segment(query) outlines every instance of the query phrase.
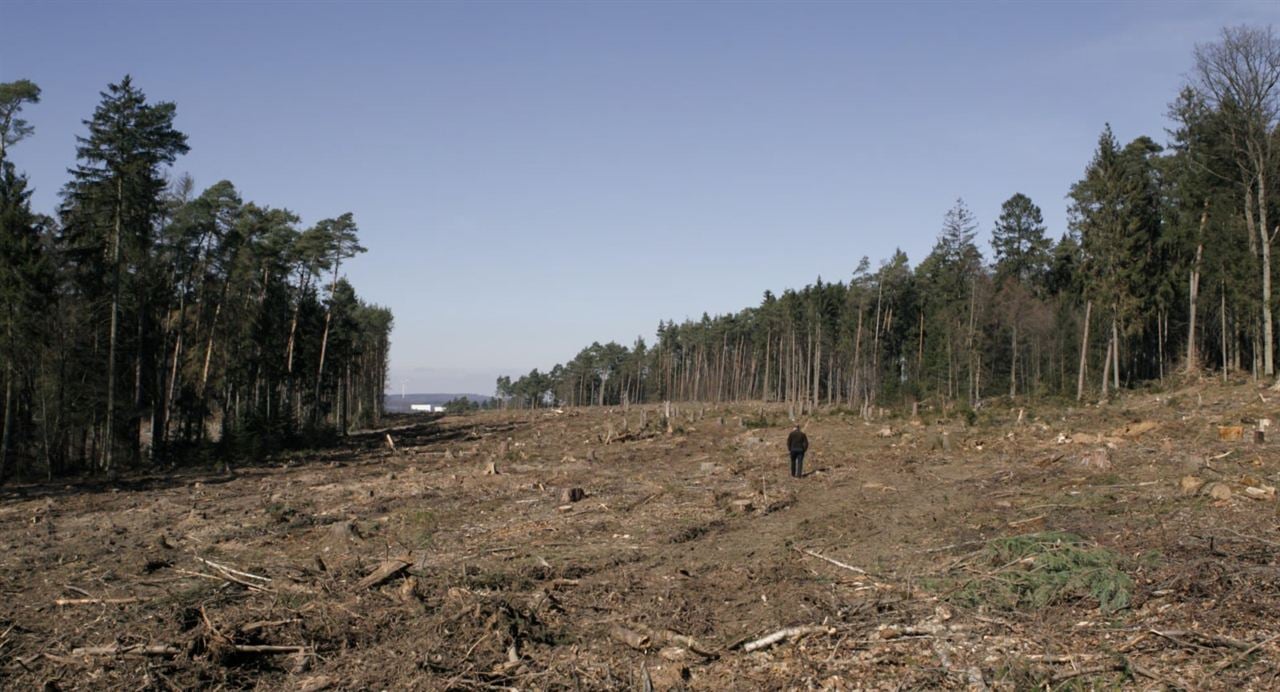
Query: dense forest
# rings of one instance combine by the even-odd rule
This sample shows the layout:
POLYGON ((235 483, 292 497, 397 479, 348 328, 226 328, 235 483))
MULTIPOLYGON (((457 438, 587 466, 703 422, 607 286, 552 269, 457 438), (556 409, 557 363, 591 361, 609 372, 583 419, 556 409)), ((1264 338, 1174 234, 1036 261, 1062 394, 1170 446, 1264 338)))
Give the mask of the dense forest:
POLYGON ((1196 47, 1186 84, 1169 105, 1170 130, 1163 145, 1147 135, 1123 144, 1104 126, 1082 176, 1069 190, 1069 225, 1055 243, 1036 204, 1022 193, 1009 196, 993 226, 990 259, 975 242, 981 224, 961 200, 945 213, 934 249, 913 268, 902 251, 875 267, 864 257, 847 282, 816 283, 778 296, 766 291, 760 305, 731 314, 658 324, 655 344, 594 343, 551 371, 498 379, 497 394, 512 406, 611 405, 665 400, 790 402, 793 413, 836 404, 870 413, 878 407, 913 402, 973 408, 992 396, 1102 398, 1121 388, 1184 375, 1247 376, 1267 383, 1276 379, 1271 247, 1280 229, 1276 189, 1280 173, 1280 42, 1271 28, 1225 28, 1218 41, 1196 47))
POLYGON ((9 158, 13 148, 35 131, 22 110, 40 101, 40 87, 26 80, 0 84, 0 357, 2 363, 0 477, 61 474, 198 460, 214 456, 255 458, 274 448, 308 442, 379 420, 386 377, 392 317, 388 309, 364 303, 341 274, 343 262, 362 252, 353 215, 346 213, 302 229, 297 214, 243 200, 231 182, 221 181, 199 192, 190 176, 169 176, 170 168, 188 149, 186 136, 174 128, 175 104, 149 101, 128 76, 108 86, 76 141, 75 158, 55 216, 33 211, 28 180, 9 158))

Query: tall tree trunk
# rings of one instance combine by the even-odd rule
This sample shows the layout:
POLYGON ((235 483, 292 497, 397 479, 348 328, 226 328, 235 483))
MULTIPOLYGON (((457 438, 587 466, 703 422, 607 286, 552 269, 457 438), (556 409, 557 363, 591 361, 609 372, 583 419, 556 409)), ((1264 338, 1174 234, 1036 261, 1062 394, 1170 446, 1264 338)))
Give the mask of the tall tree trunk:
POLYGON ((1192 266, 1192 274, 1188 280, 1190 297, 1188 299, 1187 343, 1187 375, 1194 375, 1199 369, 1199 352, 1196 340, 1196 305, 1199 298, 1199 274, 1201 274, 1201 259, 1204 255, 1204 243, 1196 245, 1196 262, 1192 266))
POLYGON ((810 411, 816 410, 819 402, 821 378, 821 323, 820 318, 816 325, 816 336, 813 341, 810 353, 812 369, 812 384, 811 388, 812 396, 811 400, 810 411))
POLYGON ((107 383, 106 420, 105 424, 106 432, 103 450, 102 467, 104 471, 111 471, 115 432, 115 390, 118 320, 120 293, 120 267, 122 225, 123 179, 118 177, 117 184, 112 249, 112 295, 109 325, 109 339, 107 373, 107 383))
POLYGON ((1081 342, 1077 386, 1077 401, 1082 401, 1084 397, 1089 333, 1091 319, 1091 301, 1087 301, 1086 306, 1086 311, 1083 326, 1083 334, 1081 342))
POLYGON ((1016 397, 1017 371, 1017 327, 1016 322, 1012 325, 1011 350, 1010 377, 1010 387, 1009 394, 1011 400, 1016 397))
POLYGON ((1189 278, 1189 316, 1187 342, 1187 355, 1186 372, 1188 376, 1193 375, 1200 368, 1197 337, 1197 310, 1200 278, 1203 253, 1203 238, 1208 218, 1209 204, 1206 198, 1199 225, 1197 240, 1198 240, 1194 259, 1189 278))
POLYGON ((853 368, 854 370, 852 383, 849 395, 849 406, 852 407, 856 392, 861 389, 862 382, 861 351, 861 344, 863 332, 864 311, 861 303, 859 303, 858 312, 858 320, 855 335, 855 342, 853 368))
POLYGON ((1106 353, 1104 359, 1104 367, 1102 375, 1101 390, 1101 399, 1105 401, 1108 396, 1108 389, 1113 350, 1115 345, 1114 340, 1109 339, 1106 353))
MULTIPOLYGON (((1273 324, 1271 305, 1271 265, 1270 261, 1272 237, 1269 233, 1267 180, 1267 167, 1264 162, 1258 168, 1257 186, 1259 215, 1258 219, 1262 256, 1262 300, 1264 340, 1263 347, 1263 356, 1264 374, 1269 377, 1275 375, 1273 324)), ((1280 388, 1280 379, 1274 387, 1280 388)))
POLYGON ((971 301, 969 309, 969 319, 966 342, 969 382, 969 406, 976 406, 978 394, 978 377, 975 366, 976 354, 974 353, 975 339, 976 286, 976 279, 971 281, 971 301))
POLYGON ((1158 369, 1160 382, 1164 383, 1164 369, 1165 333, 1167 326, 1167 313, 1163 308, 1158 311, 1157 317, 1158 347, 1158 369))
POLYGON ((766 330, 766 347, 764 361, 765 368, 763 385, 762 400, 766 402, 770 401, 770 368, 771 364, 770 360, 771 352, 771 330, 766 330))
POLYGON ((1222 376, 1224 383, 1227 382, 1229 365, 1228 354, 1227 318, 1225 294, 1225 279, 1222 281, 1220 314, 1221 318, 1221 360, 1222 376))
POLYGON ((340 257, 335 257, 330 292, 330 302, 326 310, 319 362, 317 372, 315 390, 315 401, 313 413, 313 418, 319 420, 321 388, 327 350, 327 341, 330 329, 333 306, 333 302, 336 298, 336 283, 339 275, 340 257))
POLYGON ((916 374, 917 378, 923 380, 923 349, 925 337, 924 309, 921 305, 918 334, 918 346, 916 370, 916 374))
POLYGON ((4 400, 3 431, 0 435, 0 483, 4 482, 8 469, 8 463, 11 430, 13 417, 12 411, 13 399, 12 393, 13 387, 12 353, 6 363, 4 400))
POLYGON ((1112 353, 1113 362, 1112 365, 1113 387, 1118 393, 1120 385, 1119 380, 1119 357, 1118 353, 1120 344, 1118 336, 1117 319, 1113 313, 1111 324, 1112 353))

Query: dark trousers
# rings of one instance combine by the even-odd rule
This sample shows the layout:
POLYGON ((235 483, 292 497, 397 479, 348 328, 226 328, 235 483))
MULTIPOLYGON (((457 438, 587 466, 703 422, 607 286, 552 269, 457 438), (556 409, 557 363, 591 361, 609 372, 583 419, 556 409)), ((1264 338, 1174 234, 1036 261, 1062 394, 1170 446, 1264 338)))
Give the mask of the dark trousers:
POLYGON ((798 478, 803 476, 803 463, 805 451, 790 450, 790 466, 791 476, 798 478))

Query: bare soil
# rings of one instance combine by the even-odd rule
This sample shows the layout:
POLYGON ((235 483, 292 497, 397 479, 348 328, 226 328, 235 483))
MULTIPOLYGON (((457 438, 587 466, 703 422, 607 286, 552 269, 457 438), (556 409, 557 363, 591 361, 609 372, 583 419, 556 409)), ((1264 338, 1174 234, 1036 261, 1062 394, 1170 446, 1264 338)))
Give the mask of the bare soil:
POLYGON ((804 419, 812 445, 803 480, 788 478, 785 409, 680 404, 668 433, 659 408, 481 413, 426 422, 404 417, 395 428, 350 437, 339 449, 280 458, 232 473, 187 473, 0 488, 0 686, 16 689, 754 689, 1275 689, 1280 683, 1280 524, 1273 490, 1280 482, 1280 426, 1263 445, 1252 438, 1262 419, 1280 420, 1280 396, 1251 385, 1194 384, 1175 391, 1135 393, 1102 406, 1004 405, 981 410, 974 420, 885 416, 872 422, 835 408, 804 419), (1110 556, 1129 582, 1126 605, 1106 612, 1088 592, 1056 591, 1034 604, 974 601, 975 586, 1000 588, 1043 573, 1043 557, 991 563, 993 539, 1072 533, 1086 550, 1110 556), (1219 440, 1219 426, 1241 426, 1243 439, 1219 440), (756 640, 792 626, 802 628, 765 645, 756 640), (380 584, 360 584, 382 566, 380 584))

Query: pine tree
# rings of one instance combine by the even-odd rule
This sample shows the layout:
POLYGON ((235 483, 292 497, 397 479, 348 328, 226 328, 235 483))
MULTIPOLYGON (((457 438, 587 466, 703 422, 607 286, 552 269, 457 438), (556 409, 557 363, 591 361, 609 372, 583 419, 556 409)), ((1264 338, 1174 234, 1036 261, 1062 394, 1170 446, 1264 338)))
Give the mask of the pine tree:
MULTIPOLYGON (((123 436, 118 415, 117 383, 121 378, 121 322, 123 309, 132 307, 130 333, 144 333, 131 344, 135 356, 141 356, 146 334, 145 316, 150 298, 133 278, 144 271, 156 232, 156 224, 163 211, 162 198, 166 183, 161 170, 187 151, 186 136, 173 128, 175 104, 165 102, 149 104, 127 74, 120 83, 109 85, 91 120, 85 121, 89 136, 77 138, 77 166, 71 170, 72 180, 64 191, 63 219, 66 236, 82 263, 81 278, 88 279, 86 294, 99 287, 109 296, 104 418, 105 439, 101 453, 101 469, 110 470, 117 440, 123 436)), ((133 411, 138 413, 137 391, 133 411)), ((136 439, 136 425, 129 435, 136 439)))
POLYGON ((1012 278, 1037 291, 1043 290, 1049 266, 1051 241, 1047 238, 1041 210, 1025 195, 1017 193, 1003 203, 1000 216, 993 229, 991 241, 995 260, 996 283, 1002 283, 1005 278, 1012 278))

